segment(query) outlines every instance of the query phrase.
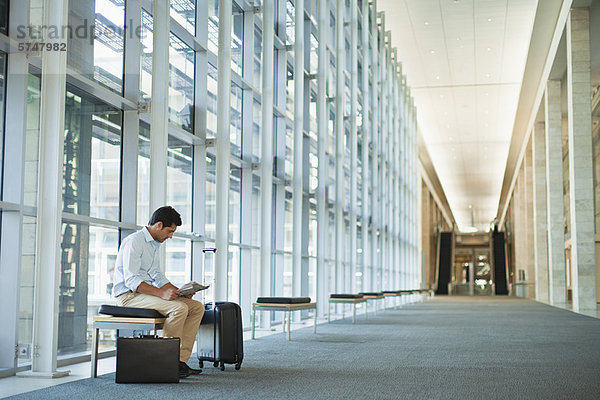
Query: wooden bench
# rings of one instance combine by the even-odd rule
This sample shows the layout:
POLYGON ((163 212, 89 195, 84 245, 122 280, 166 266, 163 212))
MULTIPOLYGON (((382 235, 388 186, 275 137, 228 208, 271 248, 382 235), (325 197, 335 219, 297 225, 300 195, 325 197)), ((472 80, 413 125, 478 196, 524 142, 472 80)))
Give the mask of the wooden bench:
MULTIPOLYGON (((328 322, 330 322, 331 311, 331 304, 340 304, 338 303, 347 304, 351 304, 353 307, 353 315, 352 322, 355 323, 356 319, 356 305, 360 303, 365 303, 366 306, 367 299, 363 295, 357 294, 331 294, 329 298, 328 313, 328 322)), ((344 308, 342 308, 342 318, 344 318, 344 308)), ((367 317, 367 313, 365 309, 365 320, 367 317)))
MULTIPOLYGON (((360 292, 359 294, 363 295, 364 297, 367 301, 365 312, 368 311, 368 301, 371 300, 376 300, 372 303, 374 303, 374 314, 377 315, 377 301, 385 298, 384 293, 382 292, 360 292)), ((385 302, 384 305, 385 307, 385 302)))
POLYGON ((251 325, 251 334, 252 339, 255 339, 255 325, 256 311, 284 311, 283 322, 283 331, 286 332, 286 324, 287 326, 287 334, 286 339, 291 341, 291 314, 293 311, 306 310, 314 310, 313 332, 316 333, 317 319, 317 315, 316 302, 311 302, 309 298, 299 298, 271 297, 258 298, 256 302, 252 304, 251 325))
MULTIPOLYGON (((94 316, 93 321, 91 363, 91 377, 97 378, 98 350, 98 343, 99 329, 115 329, 117 332, 117 336, 119 336, 119 330, 138 331, 153 331, 155 334, 158 329, 162 329, 166 318, 162 316, 160 317, 155 316, 151 317, 123 316, 94 316)), ((123 315, 128 313, 128 311, 133 310, 133 314, 138 314, 135 310, 142 311, 141 315, 162 315, 155 310, 147 309, 137 309, 126 307, 108 306, 112 310, 117 310, 122 311, 116 313, 123 315)), ((102 309, 103 305, 100 310, 102 313, 102 309)))

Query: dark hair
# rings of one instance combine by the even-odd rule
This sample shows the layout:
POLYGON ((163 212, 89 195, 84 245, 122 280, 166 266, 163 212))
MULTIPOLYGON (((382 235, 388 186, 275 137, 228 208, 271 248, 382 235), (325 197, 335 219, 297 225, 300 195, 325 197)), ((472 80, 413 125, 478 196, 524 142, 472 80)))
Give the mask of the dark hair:
POLYGON ((169 206, 163 206, 154 211, 149 221, 148 225, 153 225, 158 222, 162 222, 164 227, 170 227, 174 224, 177 226, 182 226, 182 221, 180 215, 173 207, 169 206))

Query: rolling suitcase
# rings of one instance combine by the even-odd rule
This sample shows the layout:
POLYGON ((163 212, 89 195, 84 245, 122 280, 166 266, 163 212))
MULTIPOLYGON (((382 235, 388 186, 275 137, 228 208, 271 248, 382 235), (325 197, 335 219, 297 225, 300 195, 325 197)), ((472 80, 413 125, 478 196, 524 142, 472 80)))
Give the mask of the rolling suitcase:
MULTIPOLYGON (((225 364, 235 364, 235 369, 239 371, 243 358, 243 341, 241 309, 238 304, 230 302, 215 302, 215 298, 214 285, 215 281, 213 278, 213 301, 205 305, 206 309, 198 331, 197 342, 197 355, 201 369, 206 361, 212 362, 215 367, 220 366, 221 370, 225 370, 225 364)), ((216 249, 212 248, 203 249, 204 256, 208 252, 216 253, 216 249)))

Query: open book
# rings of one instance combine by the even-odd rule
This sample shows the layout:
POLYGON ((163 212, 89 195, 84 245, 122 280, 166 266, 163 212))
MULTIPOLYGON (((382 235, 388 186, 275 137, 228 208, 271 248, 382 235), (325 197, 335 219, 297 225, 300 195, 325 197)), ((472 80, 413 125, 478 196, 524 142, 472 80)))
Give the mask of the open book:
POLYGON ((185 284, 179 288, 179 291, 180 295, 184 296, 192 294, 194 294, 199 291, 207 289, 209 286, 202 285, 194 281, 185 284))

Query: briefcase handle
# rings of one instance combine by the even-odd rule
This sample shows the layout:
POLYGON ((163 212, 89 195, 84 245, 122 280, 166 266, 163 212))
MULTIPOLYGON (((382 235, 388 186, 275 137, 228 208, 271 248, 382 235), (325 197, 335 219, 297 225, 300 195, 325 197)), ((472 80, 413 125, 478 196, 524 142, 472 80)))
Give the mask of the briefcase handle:
POLYGON ((153 335, 139 334, 138 338, 145 339, 157 339, 160 337, 157 335, 153 335))

